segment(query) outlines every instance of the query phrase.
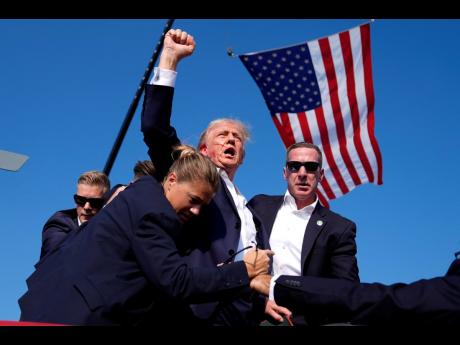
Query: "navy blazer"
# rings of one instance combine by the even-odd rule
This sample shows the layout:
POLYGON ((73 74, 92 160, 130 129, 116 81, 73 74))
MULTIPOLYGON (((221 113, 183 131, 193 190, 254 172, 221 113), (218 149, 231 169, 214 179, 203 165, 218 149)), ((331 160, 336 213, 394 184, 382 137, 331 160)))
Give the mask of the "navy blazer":
MULTIPOLYGON (((340 278, 355 281, 359 281, 358 269, 356 255, 357 250, 355 241, 356 231, 356 227, 355 223, 333 212, 317 203, 305 231, 302 247, 301 256, 301 271, 303 276, 314 276, 336 278, 340 278)), ((284 196, 257 195, 250 200, 248 204, 252 206, 261 219, 269 238, 278 212, 284 202, 284 196)))
POLYGON ((186 265, 183 258, 179 256, 175 241, 180 235, 182 228, 177 214, 164 196, 162 187, 150 176, 145 176, 129 186, 87 223, 84 229, 54 252, 40 265, 29 280, 29 289, 19 300, 22 321, 50 322, 77 325, 106 325, 117 324, 128 325, 148 323, 167 324, 189 320, 190 312, 185 302, 199 302, 213 300, 231 295, 248 286, 247 270, 243 262, 218 267, 191 267, 186 265))
MULTIPOLYGON (((228 258, 231 253, 237 250, 241 228, 241 222, 234 202, 222 178, 221 183, 214 197, 209 204, 202 209, 201 215, 184 226, 190 236, 183 238, 184 248, 184 253, 190 265, 204 267, 212 267, 228 258)), ((172 102, 174 91, 172 87, 153 85, 146 85, 141 124, 141 129, 144 135, 144 140, 148 147, 148 153, 156 169, 156 179, 162 180, 172 163, 171 151, 173 146, 180 143, 175 130, 170 124, 172 102)), ((226 300, 219 303, 203 304, 191 306, 198 318, 210 320, 214 324, 231 326, 238 325, 255 325, 264 318, 264 298, 248 290, 237 300, 226 300)), ((262 230, 262 223, 253 212, 257 233, 257 241, 260 248, 269 248, 268 238, 262 230)))
POLYGON ((41 248, 40 259, 44 257, 61 243, 62 243, 67 236, 73 231, 77 231, 79 226, 77 219, 77 214, 76 207, 72 209, 62 210, 57 212, 50 217, 45 224, 42 231, 42 244, 41 248))
POLYGON ((361 283, 344 280, 313 277, 281 276, 276 280, 274 291, 275 301, 280 304, 305 315, 323 314, 329 322, 336 322, 351 321, 357 324, 382 325, 389 324, 406 326, 411 325, 460 325, 460 259, 454 260, 445 276, 428 279, 423 279, 409 284, 399 283, 391 285, 385 285, 378 283, 361 283))

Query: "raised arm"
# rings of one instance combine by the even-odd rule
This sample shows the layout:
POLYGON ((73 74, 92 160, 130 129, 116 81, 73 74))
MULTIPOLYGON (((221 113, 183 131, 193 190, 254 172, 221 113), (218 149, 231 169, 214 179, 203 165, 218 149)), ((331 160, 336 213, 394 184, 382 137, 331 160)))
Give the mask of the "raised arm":
POLYGON ((149 155, 156 169, 155 177, 159 182, 163 179, 172 163, 171 151, 174 146, 180 143, 175 130, 170 124, 172 105, 174 90, 175 73, 179 63, 183 58, 191 55, 195 48, 195 43, 193 37, 180 29, 172 29, 165 35, 163 51, 160 58, 160 62, 152 81, 153 85, 146 85, 144 102, 141 120, 141 128, 144 137, 144 141, 147 145, 149 155))

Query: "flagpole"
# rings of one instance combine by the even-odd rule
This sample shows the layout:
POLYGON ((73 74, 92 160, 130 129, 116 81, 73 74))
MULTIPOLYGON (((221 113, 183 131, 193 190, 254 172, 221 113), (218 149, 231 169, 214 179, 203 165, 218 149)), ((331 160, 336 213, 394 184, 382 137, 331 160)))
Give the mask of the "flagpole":
POLYGON ((163 45, 164 37, 169 30, 172 26, 174 19, 168 19, 160 38, 157 44, 150 60, 143 76, 138 87, 133 100, 131 103, 121 127, 119 131, 110 153, 105 165, 103 171, 108 177, 125 136, 136 111, 139 102, 145 87, 145 83, 149 78, 159 54, 161 50, 163 45))

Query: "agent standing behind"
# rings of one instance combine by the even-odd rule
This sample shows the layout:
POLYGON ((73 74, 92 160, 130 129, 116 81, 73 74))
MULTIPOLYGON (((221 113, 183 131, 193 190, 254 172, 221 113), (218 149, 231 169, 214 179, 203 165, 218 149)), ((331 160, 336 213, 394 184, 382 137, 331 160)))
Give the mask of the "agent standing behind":
POLYGON ((106 192, 110 189, 110 182, 108 178, 104 173, 97 171, 88 171, 79 176, 77 183, 77 190, 73 197, 76 208, 58 211, 47 220, 42 231, 42 243, 40 256, 40 260, 63 242, 72 231, 77 231, 80 226, 94 216, 103 206, 105 201, 103 197, 106 192))
MULTIPOLYGON (((270 246, 276 254, 273 260, 273 272, 274 276, 281 275, 313 276, 345 279, 353 281, 359 281, 356 253, 356 227, 353 222, 321 206, 316 195, 317 187, 323 175, 321 150, 314 144, 303 142, 292 144, 287 150, 285 166, 282 173, 287 183, 287 190, 283 196, 257 195, 250 200, 249 204, 261 218, 270 239, 270 246)), ((299 325, 323 323, 320 314, 306 321, 302 315, 293 315, 293 321, 295 325, 299 325)), ((266 309, 270 309, 272 302, 268 302, 266 309)))
MULTIPOLYGON (((133 169, 134 176, 132 181, 130 183, 134 182, 141 177, 149 175, 151 176, 155 176, 155 169, 152 162, 149 160, 142 161, 137 161, 133 169)), ((127 187, 127 185, 121 184, 117 184, 108 192, 107 192, 105 197, 106 201, 106 205, 110 203, 115 197, 127 187)))
POLYGON ((185 301, 208 301, 233 295, 243 288, 249 288, 249 279, 268 272, 271 252, 262 250, 247 252, 242 261, 219 267, 189 267, 179 254, 176 242, 184 230, 182 224, 196 217, 213 196, 219 184, 218 172, 210 161, 190 147, 180 147, 174 153, 175 161, 161 185, 151 176, 143 177, 131 184, 90 222, 86 226, 85 230, 50 255, 46 261, 36 270, 29 281, 29 290, 20 298, 21 320, 79 325, 104 325, 167 324, 193 321, 185 301))

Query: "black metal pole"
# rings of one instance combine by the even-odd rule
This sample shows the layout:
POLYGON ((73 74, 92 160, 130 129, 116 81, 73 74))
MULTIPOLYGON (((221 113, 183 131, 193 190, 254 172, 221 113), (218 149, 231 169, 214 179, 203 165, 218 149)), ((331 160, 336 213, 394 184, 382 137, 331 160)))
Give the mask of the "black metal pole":
POLYGON ((166 24, 162 34, 156 46, 152 56, 147 67, 143 77, 138 87, 133 100, 131 103, 126 115, 113 146, 104 168, 103 171, 108 177, 125 136, 132 120, 135 114, 137 107, 145 87, 145 84, 150 77, 152 71, 155 63, 161 50, 163 45, 164 37, 169 30, 172 26, 174 19, 169 19, 166 24))

